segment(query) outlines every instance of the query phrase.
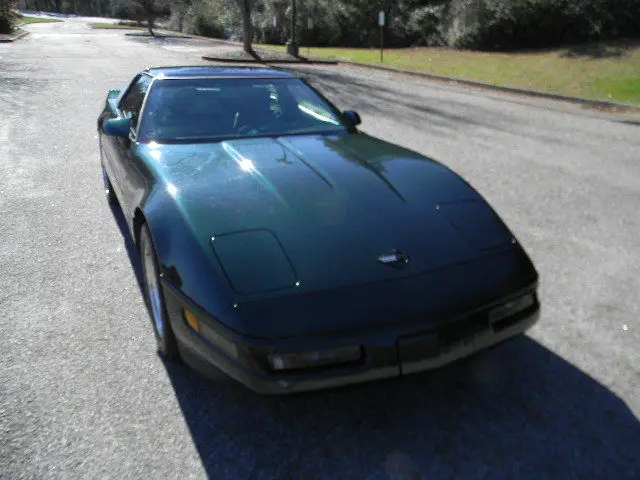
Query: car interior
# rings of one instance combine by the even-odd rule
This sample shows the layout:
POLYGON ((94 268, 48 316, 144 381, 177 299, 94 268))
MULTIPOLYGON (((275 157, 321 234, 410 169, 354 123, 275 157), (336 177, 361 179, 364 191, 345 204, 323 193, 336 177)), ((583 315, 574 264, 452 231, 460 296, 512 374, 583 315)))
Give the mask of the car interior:
POLYGON ((302 83, 253 81, 233 82, 207 79, 207 81, 187 82, 166 81, 154 86, 149 94, 144 121, 141 125, 146 138, 157 140, 212 138, 221 138, 292 133, 316 130, 344 128, 336 116, 320 97, 302 83))

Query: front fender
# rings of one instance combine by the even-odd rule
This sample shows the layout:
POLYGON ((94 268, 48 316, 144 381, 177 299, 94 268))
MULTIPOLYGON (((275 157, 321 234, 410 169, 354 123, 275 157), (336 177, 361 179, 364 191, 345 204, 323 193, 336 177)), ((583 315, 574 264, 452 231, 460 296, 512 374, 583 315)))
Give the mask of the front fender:
POLYGON ((149 227, 155 246, 163 278, 213 316, 217 317, 233 306, 234 298, 233 292, 210 245, 210 236, 197 234, 182 211, 179 200, 172 197, 170 193, 156 190, 147 199, 141 207, 145 220, 149 227))

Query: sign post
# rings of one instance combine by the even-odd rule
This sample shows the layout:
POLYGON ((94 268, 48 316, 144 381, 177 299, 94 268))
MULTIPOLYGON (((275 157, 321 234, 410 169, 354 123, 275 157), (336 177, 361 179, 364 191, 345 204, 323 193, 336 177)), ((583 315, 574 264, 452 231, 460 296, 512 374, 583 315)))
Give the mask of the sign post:
POLYGON ((385 15, 385 14, 384 10, 379 12, 378 22, 380 29, 380 62, 383 63, 384 38, 385 15))
MULTIPOLYGON (((310 17, 308 17, 307 22, 307 28, 310 32, 314 27, 313 19, 310 17)), ((309 57, 310 53, 310 46, 308 42, 307 49, 307 54, 309 57)))

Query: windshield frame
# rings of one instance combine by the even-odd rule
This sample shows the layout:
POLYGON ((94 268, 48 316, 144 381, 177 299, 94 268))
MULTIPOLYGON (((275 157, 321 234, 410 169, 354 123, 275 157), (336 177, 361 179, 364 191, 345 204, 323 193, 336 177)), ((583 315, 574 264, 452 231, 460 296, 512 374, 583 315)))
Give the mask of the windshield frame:
POLYGON ((244 139, 269 138, 289 136, 308 135, 344 135, 357 132, 356 128, 343 114, 337 107, 307 81, 299 76, 286 78, 266 76, 244 76, 234 77, 212 76, 203 76, 201 77, 154 77, 149 87, 143 102, 139 117, 140 119, 136 128, 135 135, 138 143, 178 144, 201 143, 214 143, 233 140, 244 139), (320 100, 324 103, 335 116, 340 125, 341 129, 326 130, 322 129, 306 132, 292 132, 260 133, 253 135, 246 134, 205 137, 200 136, 192 138, 168 138, 158 139, 146 134, 142 127, 147 118, 146 113, 149 98, 158 82, 176 82, 196 80, 226 79, 231 78, 240 81, 262 79, 280 83, 291 82, 300 82, 318 96, 320 100))

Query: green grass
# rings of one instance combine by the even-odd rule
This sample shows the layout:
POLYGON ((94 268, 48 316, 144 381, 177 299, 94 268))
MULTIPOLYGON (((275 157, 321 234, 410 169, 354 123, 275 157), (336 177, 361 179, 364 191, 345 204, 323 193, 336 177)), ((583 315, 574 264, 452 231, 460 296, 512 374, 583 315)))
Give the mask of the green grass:
POLYGON ((21 16, 16 19, 16 24, 19 25, 34 23, 46 23, 61 22, 61 19, 42 17, 37 17, 21 16))
POLYGON ((96 29, 120 29, 139 30, 146 29, 146 27, 140 26, 130 25, 126 25, 115 23, 89 23, 89 27, 96 29))
MULTIPOLYGON (((455 77, 503 86, 536 90, 567 95, 635 104, 640 104, 640 41, 625 43, 621 42, 599 43, 541 51, 531 51, 511 53, 493 53, 455 50, 444 48, 414 48, 385 50, 383 65, 444 76, 455 77)), ((319 57, 380 65, 380 52, 374 49, 327 48, 301 47, 300 54, 304 56, 319 57)), ((268 46, 274 48, 285 48, 278 46, 268 46)))

